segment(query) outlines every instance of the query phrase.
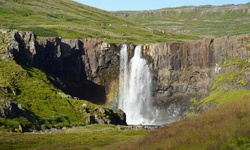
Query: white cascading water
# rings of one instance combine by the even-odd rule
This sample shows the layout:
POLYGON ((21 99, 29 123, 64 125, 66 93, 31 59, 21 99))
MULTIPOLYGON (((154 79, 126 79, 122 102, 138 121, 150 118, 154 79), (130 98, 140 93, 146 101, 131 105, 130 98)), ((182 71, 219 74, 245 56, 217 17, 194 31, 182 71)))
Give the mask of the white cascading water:
POLYGON ((123 45, 123 46, 120 52, 120 71, 119 84, 120 82, 119 89, 119 99, 118 108, 123 110, 126 114, 127 124, 132 125, 136 125, 140 124, 145 125, 155 125, 154 121, 155 115, 155 111, 152 105, 151 87, 152 85, 152 77, 149 66, 147 64, 146 60, 142 58, 141 51, 141 46, 136 46, 133 57, 128 64, 128 58, 127 45, 123 45))
POLYGON ((120 53, 120 66, 119 83, 119 99, 118 108, 122 109, 123 111, 123 106, 127 104, 125 104, 126 94, 124 93, 128 93, 128 83, 129 85, 128 80, 128 58, 127 45, 123 45, 121 50, 120 53))

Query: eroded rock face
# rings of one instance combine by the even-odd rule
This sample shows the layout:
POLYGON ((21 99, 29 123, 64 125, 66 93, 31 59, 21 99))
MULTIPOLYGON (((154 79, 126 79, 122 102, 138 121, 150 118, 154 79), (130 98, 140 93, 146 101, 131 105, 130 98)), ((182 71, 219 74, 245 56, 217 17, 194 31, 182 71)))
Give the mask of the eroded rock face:
POLYGON ((143 46, 144 50, 144 55, 152 57, 152 67, 154 75, 154 93, 155 103, 161 107, 166 107, 165 109, 170 107, 170 105, 175 104, 182 108, 181 111, 185 112, 188 108, 190 98, 200 99, 208 95, 212 86, 215 77, 222 72, 220 65, 228 56, 238 57, 241 59, 247 58, 250 54, 248 48, 247 50, 247 45, 249 45, 249 35, 240 35, 242 36, 222 37, 211 39, 206 39, 181 43, 167 43, 151 44, 147 44, 143 46))
MULTIPOLYGON (((17 56, 21 55, 25 56, 30 62, 33 62, 33 57, 35 56, 36 52, 36 41, 35 36, 32 32, 26 31, 22 32, 14 32, 14 37, 12 41, 14 40, 18 42, 18 48, 17 48, 16 44, 14 48, 18 51, 14 53, 13 52, 14 57, 19 57, 17 56)), ((12 45, 11 43, 10 46, 12 45)))
POLYGON ((107 91, 111 91, 110 87, 117 81, 119 74, 119 56, 120 44, 109 44, 104 42, 99 39, 85 39, 81 40, 71 39, 64 39, 52 37, 53 38, 45 38, 38 43, 35 39, 35 35, 31 32, 13 32, 13 40, 9 43, 8 52, 14 59, 17 59, 23 57, 33 64, 36 67, 45 69, 45 71, 57 77, 57 80, 52 82, 66 93, 81 99, 85 99, 98 104, 104 104, 106 100, 107 91))
POLYGON ((99 84, 104 85, 105 87, 109 86, 111 81, 119 78, 119 54, 121 45, 119 44, 109 44, 100 40, 101 39, 85 39, 83 40, 82 40, 84 44, 84 49, 86 53, 87 57, 83 59, 85 63, 86 69, 85 67, 85 72, 87 72, 87 79, 91 80, 96 83, 99 84))
POLYGON ((41 41, 37 47, 37 53, 34 57, 33 61, 35 66, 42 68, 44 68, 47 72, 52 73, 62 79, 65 80, 79 81, 87 78, 86 77, 86 76, 84 68, 84 64, 81 59, 85 54, 83 44, 84 43, 79 40, 65 40, 58 38, 48 38, 41 40, 41 41))
POLYGON ((154 95, 158 102, 159 103, 165 103, 168 101, 176 101, 182 103, 189 102, 184 99, 188 99, 191 97, 199 94, 200 96, 208 94, 210 88, 212 83, 211 70, 210 68, 214 65, 213 56, 213 48, 212 44, 213 40, 209 39, 206 39, 201 41, 195 41, 187 43, 171 43, 153 44, 145 45, 144 50, 146 54, 152 57, 152 62, 153 68, 155 75, 155 90, 154 95))

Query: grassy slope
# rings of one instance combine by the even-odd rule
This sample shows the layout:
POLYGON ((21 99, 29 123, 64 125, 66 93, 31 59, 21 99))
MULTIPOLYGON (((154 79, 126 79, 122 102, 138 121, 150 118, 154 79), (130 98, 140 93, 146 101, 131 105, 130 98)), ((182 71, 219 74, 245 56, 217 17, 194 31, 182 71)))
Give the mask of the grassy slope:
POLYGON ((218 108, 210 110, 201 114, 182 121, 171 124, 171 125, 155 131, 148 133, 148 135, 132 144, 125 144, 122 149, 187 149, 237 149, 235 148, 244 149, 249 149, 250 147, 250 100, 249 102, 250 96, 244 97, 246 98, 237 99, 230 103, 224 105, 218 108))
POLYGON ((246 4, 237 6, 234 5, 216 6, 205 6, 193 7, 193 6, 174 8, 169 8, 151 11, 124 11, 112 12, 120 16, 124 16, 124 14, 128 14, 130 16, 124 18, 134 21, 140 24, 145 27, 156 29, 172 33, 188 34, 202 37, 213 36, 235 35, 244 34, 248 34, 250 29, 250 12, 249 14, 250 7, 250 3, 246 4))
POLYGON ((33 119, 28 119, 22 116, 12 119, 0 118, 0 125, 2 128, 6 128, 10 130, 14 130, 20 124, 27 129, 59 127, 67 126, 80 125, 84 125, 87 114, 80 111, 82 105, 86 103, 88 105, 93 105, 85 101, 81 101, 75 100, 71 98, 64 98, 58 93, 63 93, 52 85, 48 79, 49 77, 43 72, 35 68, 26 65, 22 65, 24 68, 18 65, 15 61, 7 60, 0 60, 0 72, 1 76, 0 81, 0 86, 9 88, 9 92, 3 92, 3 90, 0 90, 0 95, 1 99, 13 100, 19 103, 33 115, 33 119), (15 89, 17 95, 15 95, 11 92, 15 89), (37 120, 37 123, 34 121, 37 120))
POLYGON ((73 1, 69 0, 56 0, 52 1, 32 0, 5 0, 0 2, 0 28, 9 28, 13 29, 33 31, 39 36, 60 36, 65 39, 66 38, 101 38, 105 41, 115 43, 140 43, 159 42, 173 40, 194 38, 194 37, 163 34, 159 33, 153 33, 151 29, 143 28, 138 24, 115 16, 108 12, 91 7, 83 5, 73 1))
POLYGON ((25 150, 26 149, 44 149, 48 150, 59 149, 93 149, 93 150, 97 149, 108 150, 112 149, 119 148, 120 144, 129 141, 135 140, 145 135, 148 131, 143 130, 139 130, 135 131, 124 129, 125 130, 120 130, 116 127, 112 125, 88 125, 90 126, 82 127, 72 128, 62 132, 53 134, 21 134, 5 133, 1 133, 0 140, 0 150, 16 149, 20 150, 21 149, 25 150))

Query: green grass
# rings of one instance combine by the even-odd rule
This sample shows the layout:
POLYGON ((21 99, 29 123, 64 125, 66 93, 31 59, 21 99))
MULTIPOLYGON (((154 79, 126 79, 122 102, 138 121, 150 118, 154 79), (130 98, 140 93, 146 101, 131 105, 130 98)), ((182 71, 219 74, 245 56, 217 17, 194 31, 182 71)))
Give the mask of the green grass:
POLYGON ((228 57, 222 62, 221 67, 225 68, 226 70, 224 73, 220 74, 215 78, 214 83, 212 87, 212 90, 214 90, 218 88, 218 87, 222 87, 226 84, 231 84, 232 87, 235 87, 240 85, 244 87, 247 83, 246 82, 246 72, 247 74, 250 70, 250 66, 249 57, 242 59, 238 57, 228 57), (233 72, 230 68, 234 67, 233 72), (230 69, 227 69, 228 68, 230 69))
POLYGON ((218 108, 207 111, 201 114, 187 119, 182 121, 176 122, 172 124, 161 129, 150 132, 146 136, 139 140, 131 143, 124 144, 123 149, 184 149, 238 149, 249 149, 250 147, 250 100, 249 102, 250 96, 248 96, 243 98, 232 101, 231 102, 221 106, 218 108))
POLYGON ((124 11, 112 12, 115 14, 122 17, 128 20, 134 21, 140 24, 145 27, 150 28, 161 31, 171 33, 180 33, 183 35, 187 34, 190 35, 202 37, 211 37, 218 36, 248 34, 250 29, 249 23, 250 15, 246 10, 249 8, 250 3, 245 4, 243 8, 236 8, 238 9, 230 8, 233 6, 209 6, 203 7, 205 6, 194 7, 190 6, 186 7, 170 8, 148 11, 124 11), (128 14, 128 16, 124 17, 124 14, 128 14))
POLYGON ((90 125, 88 126, 80 127, 68 129, 65 131, 53 134, 29 134, 7 133, 0 133, 0 140, 1 150, 16 149, 44 149, 48 150, 57 149, 94 149, 92 150, 99 149, 114 149, 119 148, 120 145, 125 142, 134 140, 140 138, 145 135, 149 131, 142 130, 138 130, 134 131, 126 129, 122 130, 119 130, 116 126, 112 125, 90 125))
POLYGON ((38 69, 31 67, 25 69, 20 66, 11 60, 0 60, 0 74, 2 75, 0 79, 0 87, 6 88, 9 91, 5 92, 0 89, 0 96, 5 99, 15 101, 21 104, 25 109, 30 111, 31 114, 33 114, 33 119, 30 120, 22 117, 14 118, 11 123, 9 119, 1 118, 0 122, 7 128, 11 130, 18 127, 20 123, 24 128, 28 129, 32 129, 41 128, 41 124, 45 128, 57 127, 76 125, 81 125, 85 124, 86 114, 80 112, 81 106, 87 101, 78 101, 71 98, 64 98, 58 93, 63 93, 52 85, 48 79, 48 76, 43 72, 38 69), (13 94, 14 89, 17 94, 13 94), (9 125, 10 123, 16 125, 9 125))
POLYGON ((104 41, 112 43, 147 43, 168 41, 185 40, 196 37, 184 35, 186 36, 179 35, 165 34, 158 35, 158 33, 154 33, 153 29, 143 28, 140 24, 120 18, 108 12, 91 7, 83 5, 73 1, 65 0, 46 1, 36 0, 29 1, 15 2, 11 0, 4 0, 0 6, 0 28, 9 29, 13 29, 33 31, 37 35, 41 37, 56 36, 60 36, 65 39, 88 38, 102 38, 104 41))
POLYGON ((218 89, 210 93, 210 95, 201 100, 201 102, 197 105, 202 105, 210 103, 214 103, 218 105, 216 106, 219 107, 221 105, 223 105, 231 102, 237 99, 239 99, 243 98, 247 96, 250 96, 250 94, 249 90, 245 89, 238 90, 228 89, 227 90, 223 89, 218 89))

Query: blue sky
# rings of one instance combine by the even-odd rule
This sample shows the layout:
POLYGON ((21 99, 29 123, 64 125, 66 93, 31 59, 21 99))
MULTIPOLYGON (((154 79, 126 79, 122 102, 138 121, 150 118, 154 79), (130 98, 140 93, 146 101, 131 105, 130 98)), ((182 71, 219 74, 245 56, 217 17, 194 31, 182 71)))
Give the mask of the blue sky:
POLYGON ((196 6, 209 4, 212 5, 234 4, 244 4, 250 2, 249 0, 210 0, 209 2, 204 0, 74 0, 80 3, 98 8, 109 11, 120 10, 148 10, 164 8, 169 7, 174 7, 191 5, 196 6))

